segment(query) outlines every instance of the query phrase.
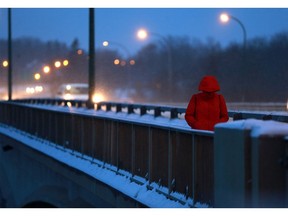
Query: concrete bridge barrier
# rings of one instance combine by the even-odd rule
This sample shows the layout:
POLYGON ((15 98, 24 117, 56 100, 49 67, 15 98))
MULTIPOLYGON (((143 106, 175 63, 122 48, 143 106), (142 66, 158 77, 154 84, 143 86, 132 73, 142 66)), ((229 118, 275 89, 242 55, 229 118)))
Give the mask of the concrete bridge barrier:
POLYGON ((214 144, 214 171, 215 181, 214 207, 268 207, 288 207, 288 178, 287 174, 288 162, 288 124, 272 121, 266 121, 250 119, 248 120, 241 120, 224 124, 218 124, 215 131, 214 144))

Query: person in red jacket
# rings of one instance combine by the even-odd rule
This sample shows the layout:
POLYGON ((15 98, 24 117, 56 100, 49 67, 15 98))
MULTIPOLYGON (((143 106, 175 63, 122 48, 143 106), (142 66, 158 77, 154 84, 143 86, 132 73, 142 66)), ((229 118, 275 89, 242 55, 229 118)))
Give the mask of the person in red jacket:
POLYGON ((203 77, 199 85, 198 90, 203 91, 193 95, 192 96, 186 110, 185 119, 188 125, 193 129, 208 130, 213 131, 215 124, 222 122, 227 122, 229 118, 226 103, 224 97, 220 94, 215 93, 220 90, 220 86, 219 86, 218 82, 214 76, 207 76, 209 75, 203 77))

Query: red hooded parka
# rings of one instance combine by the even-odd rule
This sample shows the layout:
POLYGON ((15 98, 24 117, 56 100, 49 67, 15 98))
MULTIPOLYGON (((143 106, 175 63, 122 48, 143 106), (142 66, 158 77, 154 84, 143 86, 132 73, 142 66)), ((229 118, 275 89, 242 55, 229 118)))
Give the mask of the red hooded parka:
POLYGON ((198 90, 203 92, 192 95, 192 96, 186 110, 185 119, 189 126, 194 129, 208 130, 213 131, 215 124, 222 122, 227 122, 229 118, 228 115, 226 104, 224 97, 216 92, 220 90, 220 87, 215 77, 213 76, 204 76, 199 85, 198 90))

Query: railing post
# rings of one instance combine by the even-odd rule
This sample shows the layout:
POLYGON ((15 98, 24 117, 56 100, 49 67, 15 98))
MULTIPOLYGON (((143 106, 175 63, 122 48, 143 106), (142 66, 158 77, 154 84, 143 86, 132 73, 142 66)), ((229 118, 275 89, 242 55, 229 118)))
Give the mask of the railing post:
POLYGON ((147 179, 149 184, 151 183, 152 167, 152 131, 151 127, 148 127, 148 147, 149 145, 148 150, 148 174, 147 179))
POLYGON ((160 107, 155 107, 154 112, 154 117, 162 116, 161 115, 161 111, 160 107))
POLYGON ((141 106, 140 109, 140 115, 145 115, 147 111, 146 107, 145 106, 141 106))
POLYGON ((132 105, 128 105, 128 114, 130 114, 134 113, 134 106, 132 105))
POLYGON ((175 179, 173 182, 172 177, 172 138, 171 131, 169 128, 168 135, 168 191, 169 189, 168 193, 170 194, 172 192, 173 188, 173 184, 175 184, 175 179))
POLYGON ((170 117, 171 119, 178 118, 178 113, 176 108, 172 108, 170 111, 170 117))
POLYGON ((116 112, 121 112, 122 110, 122 105, 120 104, 116 104, 116 112))
POLYGON ((131 154, 132 152, 131 159, 131 171, 133 177, 135 174, 135 154, 136 156, 135 151, 135 129, 133 123, 131 126, 131 133, 132 131, 131 138, 131 154))

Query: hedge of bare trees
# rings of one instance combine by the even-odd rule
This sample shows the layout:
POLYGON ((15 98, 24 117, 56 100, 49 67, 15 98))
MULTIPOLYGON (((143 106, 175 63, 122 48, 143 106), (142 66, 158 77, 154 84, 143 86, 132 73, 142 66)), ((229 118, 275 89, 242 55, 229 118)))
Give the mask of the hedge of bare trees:
MULTIPOLYGON (((111 95, 111 100, 118 100, 115 91, 126 92, 131 99, 136 102, 187 102, 192 94, 196 92, 201 77, 206 74, 215 75, 218 79, 222 88, 221 92, 228 102, 250 101, 257 102, 286 102, 288 95, 288 32, 281 32, 270 38, 254 38, 247 41, 246 48, 241 44, 234 43, 224 48, 216 41, 211 39, 204 43, 200 41, 187 38, 167 36, 165 44, 158 40, 144 47, 133 56, 125 57, 118 50, 96 49, 95 58, 96 62, 95 77, 96 87, 111 95), (120 60, 120 64, 113 64, 116 57, 120 60), (129 60, 134 60, 136 64, 130 64, 129 60)), ((52 89, 64 82, 87 82, 88 76, 88 57, 87 52, 78 53, 79 44, 77 39, 69 46, 57 41, 45 42, 31 38, 21 38, 13 41, 13 85, 35 82, 32 75, 39 70, 46 64, 52 64, 55 59, 69 59, 70 63, 68 67, 52 71, 49 77, 44 75, 42 81, 51 84, 52 89)), ((0 43, 0 60, 7 58, 7 41, 3 40, 0 43)), ((7 86, 7 69, 2 66, 0 71, 1 75, 0 86, 7 86)))

